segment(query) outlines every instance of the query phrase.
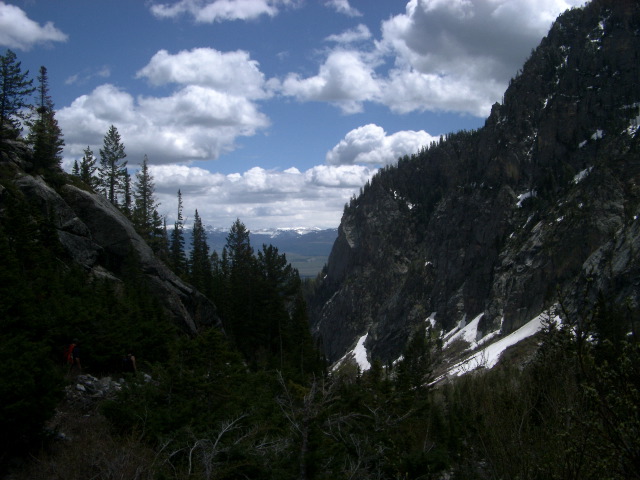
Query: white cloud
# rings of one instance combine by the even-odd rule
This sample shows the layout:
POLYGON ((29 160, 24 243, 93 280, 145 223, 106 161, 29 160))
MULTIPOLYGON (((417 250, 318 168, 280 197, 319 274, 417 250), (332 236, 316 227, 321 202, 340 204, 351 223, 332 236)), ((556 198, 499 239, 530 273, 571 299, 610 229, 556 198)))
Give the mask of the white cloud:
POLYGON ((352 17, 362 16, 362 13, 355 8, 350 5, 349 0, 327 0, 326 4, 331 8, 333 8, 339 13, 352 17))
POLYGON ((0 45, 10 48, 24 50, 28 50, 37 43, 58 42, 63 42, 67 40, 68 36, 58 29, 49 21, 43 26, 28 18, 27 14, 17 6, 9 5, 4 2, 0 1, 0 45))
POLYGON ((209 48, 198 48, 173 55, 164 50, 157 52, 137 74, 137 78, 145 78, 153 85, 160 86, 174 83, 176 90, 165 96, 140 96, 135 98, 127 92, 111 84, 101 85, 90 93, 77 98, 72 104, 56 113, 65 135, 65 152, 67 156, 80 156, 87 145, 101 145, 105 133, 112 124, 117 127, 130 158, 140 158, 147 153, 155 164, 214 159, 236 147, 236 139, 241 136, 251 136, 270 125, 269 120, 254 101, 270 96, 262 73, 257 62, 251 60, 249 54, 242 51, 222 52, 209 48))
POLYGON ((375 98, 379 93, 379 87, 371 61, 359 52, 352 50, 336 50, 331 52, 325 62, 320 68, 318 75, 307 78, 302 78, 296 74, 289 74, 282 84, 282 90, 285 95, 293 96, 302 101, 325 101, 335 103, 346 113, 356 113, 362 111, 362 102, 375 98))
POLYGON ((402 131, 387 135, 383 128, 374 124, 369 124, 350 131, 326 156, 327 163, 333 165, 345 165, 362 164, 380 166, 395 163, 399 157, 416 153, 424 146, 428 146, 433 141, 437 139, 424 131, 402 131))
POLYGON ((563 1, 559 0, 473 0, 411 0, 407 5, 405 14, 395 16, 382 23, 382 40, 376 44, 380 51, 395 57, 395 66, 385 83, 380 101, 397 112, 432 110, 444 110, 464 112, 479 116, 488 115, 491 104, 498 100, 506 87, 509 78, 514 76, 530 52, 547 32, 553 20, 568 7, 583 4, 582 0, 563 1))
POLYGON ((152 5, 150 10, 157 18, 173 18, 185 14, 190 14, 197 23, 209 23, 234 20, 250 20, 265 15, 272 17, 276 15, 281 7, 294 4, 294 0, 181 0, 174 3, 167 3, 152 5))
MULTIPOLYGON (((380 40, 360 44, 360 50, 339 47, 328 53, 317 74, 306 77, 291 72, 282 83, 282 93, 296 98, 300 101, 323 101, 335 103, 345 113, 359 113, 365 102, 381 103, 397 114, 418 111, 450 111, 482 117, 488 115, 491 105, 500 99, 508 83, 548 30, 553 20, 568 7, 582 4, 583 0, 409 0, 405 13, 392 17, 382 23, 380 40), (390 59, 391 68, 384 69, 390 59)), ((366 41, 371 34, 364 25, 324 39, 343 45, 366 41)))
POLYGON ((160 212, 167 215, 169 225, 174 222, 177 209, 177 190, 181 190, 187 226, 196 208, 206 225, 227 228, 239 217, 249 229, 298 226, 305 227, 335 228, 339 223, 344 205, 377 170, 362 166, 316 166, 302 173, 296 168, 290 168, 283 171, 270 170, 254 167, 245 172, 226 175, 212 173, 197 167, 178 165, 151 166, 150 171, 154 178, 157 197, 161 204, 160 212))
POLYGON ((340 34, 329 35, 325 40, 343 44, 354 43, 364 41, 370 39, 372 35, 370 31, 367 26, 363 24, 359 24, 358 26, 352 29, 346 31, 340 34))
POLYGON ((151 58, 150 62, 137 73, 138 78, 147 78, 150 83, 155 86, 173 83, 189 85, 196 85, 252 99, 258 99, 270 96, 265 89, 265 80, 257 62, 251 59, 248 53, 240 50, 231 52, 221 52, 211 48, 196 48, 188 51, 182 51, 174 55, 164 50, 160 50, 151 58))
POLYGON ((136 98, 112 85, 107 84, 98 87, 92 92, 73 101, 71 105, 58 111, 56 116, 65 134, 65 155, 70 156, 80 156, 87 145, 101 145, 105 133, 112 124, 117 127, 130 158, 141 158, 146 153, 156 163, 161 163, 216 158, 223 153, 234 149, 236 137, 250 136, 269 125, 269 119, 258 110, 257 106, 246 98, 226 94, 200 86, 186 86, 165 97, 142 97, 136 98))

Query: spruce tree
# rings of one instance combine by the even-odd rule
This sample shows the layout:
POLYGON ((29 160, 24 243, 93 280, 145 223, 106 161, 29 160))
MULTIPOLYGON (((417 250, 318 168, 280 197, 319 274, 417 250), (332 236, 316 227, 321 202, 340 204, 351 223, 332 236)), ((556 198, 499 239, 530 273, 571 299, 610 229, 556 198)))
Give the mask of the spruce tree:
POLYGON ((127 162, 123 160, 126 158, 125 148, 121 141, 121 138, 115 126, 112 124, 103 140, 103 147, 100 151, 99 183, 101 191, 113 205, 118 205, 118 195, 124 193, 124 184, 126 176, 126 168, 127 162))
POLYGON ((212 268, 209 256, 209 248, 207 242, 205 230, 200 217, 196 208, 194 216, 194 222, 192 232, 192 242, 189 260, 190 281, 192 285, 205 294, 210 295, 212 283, 212 268))
POLYGON ((33 146, 34 165, 38 168, 49 169, 57 167, 59 168, 62 160, 61 156, 64 144, 62 137, 62 133, 55 118, 54 106, 49 93, 47 68, 41 65, 38 78, 38 85, 36 89, 37 97, 36 105, 32 109, 32 116, 27 123, 30 128, 30 132, 27 138, 28 142, 33 146))
POLYGON ((11 138, 17 138, 21 129, 21 121, 24 117, 22 112, 30 106, 27 99, 34 91, 33 80, 28 78, 29 71, 23 73, 21 69, 21 65, 13 51, 7 50, 5 55, 0 56, 0 139, 11 138))
POLYGON ((133 216, 132 217, 134 225, 143 238, 148 241, 153 236, 155 227, 154 222, 157 218, 153 217, 157 207, 154 197, 155 186, 148 165, 148 158, 145 154, 140 170, 136 173, 136 177, 133 194, 134 198, 133 216))
POLYGON ((84 155, 79 166, 79 176, 83 182, 93 188, 97 188, 99 185, 99 181, 96 175, 97 168, 96 163, 96 159, 93 152, 89 146, 84 150, 84 155))
POLYGON ((130 219, 132 218, 132 197, 131 180, 131 176, 126 169, 123 173, 123 201, 120 207, 123 213, 130 219))
POLYGON ((255 367, 258 361, 256 346, 261 342, 256 338, 260 330, 257 325, 259 313, 257 302, 257 284, 256 266, 250 241, 250 232, 238 218, 231 227, 223 254, 228 272, 227 289, 226 293, 228 300, 225 309, 226 323, 225 328, 234 338, 239 349, 255 367))
POLYGON ((166 223, 166 218, 160 215, 157 210, 154 210, 152 220, 152 230, 151 237, 148 242, 155 254, 163 261, 167 261, 169 257, 169 250, 166 223))
POLYGON ((170 264, 176 274, 183 277, 186 273, 186 257, 184 247, 184 223, 182 214, 183 208, 181 191, 178 189, 178 207, 177 216, 172 233, 171 232, 169 258, 170 264))

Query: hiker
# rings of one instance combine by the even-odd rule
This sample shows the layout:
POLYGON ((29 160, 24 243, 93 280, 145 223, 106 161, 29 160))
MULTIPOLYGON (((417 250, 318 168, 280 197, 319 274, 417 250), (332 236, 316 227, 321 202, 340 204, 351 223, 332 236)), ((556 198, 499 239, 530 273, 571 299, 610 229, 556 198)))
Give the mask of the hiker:
POLYGON ((65 359, 67 364, 69 368, 69 373, 81 373, 82 370, 80 353, 79 340, 75 338, 72 343, 68 346, 65 355, 65 359))
POLYGON ((122 367, 124 372, 129 372, 136 373, 137 371, 136 359, 134 355, 132 353, 128 353, 123 357, 122 362, 122 367))

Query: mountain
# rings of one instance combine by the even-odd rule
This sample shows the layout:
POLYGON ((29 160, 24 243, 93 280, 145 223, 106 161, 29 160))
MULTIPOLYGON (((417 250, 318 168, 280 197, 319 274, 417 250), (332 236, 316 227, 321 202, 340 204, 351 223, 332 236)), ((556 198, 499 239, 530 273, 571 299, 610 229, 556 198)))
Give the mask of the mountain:
POLYGON ((578 321, 601 301, 637 312, 640 299, 640 133, 640 4, 630 0, 597 0, 562 14, 508 86, 501 103, 495 103, 482 129, 454 133, 380 171, 345 209, 325 274, 309 297, 312 331, 322 341, 328 360, 335 362, 347 354, 385 363, 397 360, 411 335, 428 321, 441 331, 453 333, 475 320, 475 329, 466 336, 468 346, 482 339, 503 339, 559 304, 567 321, 578 321))
MULTIPOLYGON (((311 278, 316 277, 326 263, 333 245, 337 237, 337 229, 323 229, 292 228, 288 229, 261 230, 250 233, 250 242, 254 249, 260 249, 263 244, 276 246, 280 253, 286 255, 287 259, 298 272, 302 278, 311 278)), ((226 244, 228 230, 216 228, 207 227, 206 231, 208 244, 211 252, 215 251, 221 253, 226 244)), ((185 229, 185 246, 189 247, 191 241, 190 230, 185 229)))

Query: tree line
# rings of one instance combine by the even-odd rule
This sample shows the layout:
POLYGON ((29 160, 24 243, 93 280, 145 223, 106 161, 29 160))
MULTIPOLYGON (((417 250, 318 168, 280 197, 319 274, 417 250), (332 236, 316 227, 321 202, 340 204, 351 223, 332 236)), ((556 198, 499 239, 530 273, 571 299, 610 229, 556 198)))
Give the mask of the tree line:
POLYGON ((21 63, 13 51, 9 50, 5 54, 0 56, 0 140, 5 141, 18 139, 25 125, 29 130, 24 140, 33 148, 33 167, 36 171, 49 170, 60 166, 62 159, 61 155, 64 144, 62 132, 55 117, 54 105, 49 93, 48 73, 46 67, 40 66, 35 87, 28 71, 22 72, 21 63))

